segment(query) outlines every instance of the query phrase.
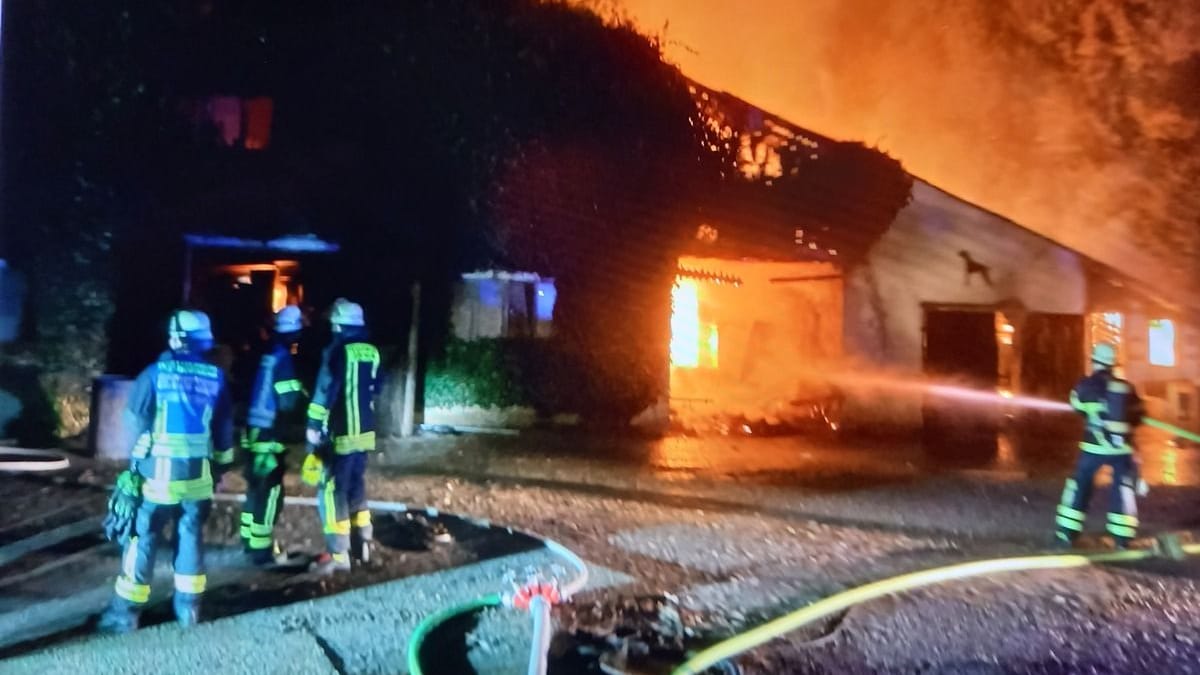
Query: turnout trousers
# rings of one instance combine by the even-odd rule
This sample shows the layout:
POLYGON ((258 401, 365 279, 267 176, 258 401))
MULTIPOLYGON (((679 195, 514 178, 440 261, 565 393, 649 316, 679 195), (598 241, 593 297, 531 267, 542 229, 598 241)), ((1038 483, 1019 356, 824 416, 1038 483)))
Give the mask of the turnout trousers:
POLYGON ((273 550, 274 541, 274 530, 283 502, 282 485, 286 470, 285 457, 283 452, 251 455, 245 468, 245 478, 247 482, 246 498, 241 516, 241 534, 246 552, 253 553, 273 550), (274 460, 274 467, 264 472, 261 462, 274 460))
POLYGON ((115 596, 101 620, 101 627, 117 633, 136 629, 139 615, 149 601, 156 556, 165 529, 171 526, 174 532, 173 546, 174 588, 173 607, 178 621, 187 627, 198 622, 201 599, 206 587, 203 542, 203 528, 211 509, 211 499, 182 501, 176 504, 162 504, 143 499, 136 517, 135 533, 123 551, 121 570, 114 587, 115 596))
POLYGON ((336 557, 346 557, 350 551, 352 534, 364 542, 373 540, 373 529, 365 491, 365 474, 368 452, 351 452, 333 455, 318 489, 318 508, 328 552, 336 557))
POLYGON ((1083 530, 1088 506, 1092 496, 1094 475, 1105 465, 1112 467, 1112 484, 1110 490, 1106 529, 1120 547, 1125 547, 1137 534, 1138 520, 1135 487, 1137 481, 1136 468, 1131 454, 1108 455, 1086 452, 1082 452, 1079 457, 1074 475, 1067 479, 1057 510, 1056 531, 1058 539, 1067 543, 1073 542, 1083 530))

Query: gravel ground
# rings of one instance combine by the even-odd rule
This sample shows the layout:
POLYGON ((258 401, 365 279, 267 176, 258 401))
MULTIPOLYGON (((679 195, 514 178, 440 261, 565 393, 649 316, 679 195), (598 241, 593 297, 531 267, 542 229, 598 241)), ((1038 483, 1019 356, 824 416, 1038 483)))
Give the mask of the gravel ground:
MULTIPOLYGON (((839 590, 900 573, 972 559, 1030 554, 1045 548, 1062 477, 1032 479, 1006 472, 955 472, 864 478, 842 480, 827 473, 832 489, 801 479, 796 486, 764 484, 762 473, 678 476, 633 471, 585 458, 571 475, 571 461, 537 462, 522 454, 510 462, 491 454, 481 468, 471 455, 422 454, 420 450, 394 461, 399 479, 372 486, 382 492, 402 490, 406 499, 430 501, 537 529, 570 545, 586 557, 635 577, 632 585, 578 601, 611 605, 630 595, 667 592, 677 595, 681 607, 700 613, 697 628, 718 635, 751 625, 839 590), (442 472, 467 476, 467 481, 423 474, 435 457, 442 472)), ((1158 562, 1131 569, 1111 568, 1013 575, 960 582, 864 604, 819 632, 774 642, 743 657, 742 666, 749 673, 941 673, 1200 672, 1198 626, 1200 564, 1194 558, 1185 563, 1158 562)), ((1145 532, 1192 528, 1200 525, 1200 490, 1158 486, 1140 508, 1145 532)), ((1093 504, 1091 524, 1103 523, 1103 498, 1093 504)), ((560 623, 579 628, 579 622, 560 610, 560 623)), ((1082 542, 1089 547, 1107 546, 1094 534, 1082 542)))
MULTIPOLYGON (((396 446, 371 469, 368 484, 370 498, 396 500, 486 518, 553 537, 595 564, 628 576, 615 587, 582 594, 572 605, 555 609, 559 626, 582 631, 603 622, 580 609, 614 607, 634 596, 672 594, 694 633, 719 637, 842 589, 900 573, 969 559, 1029 554, 1047 543, 1061 476, 1032 479, 1010 473, 927 473, 890 463, 873 468, 858 458, 796 479, 791 469, 748 467, 748 472, 656 471, 599 461, 590 456, 540 461, 526 453, 508 461, 501 454, 410 443, 396 446)), ((1020 574, 958 582, 870 602, 796 638, 776 641, 741 658, 746 673, 939 673, 1200 672, 1200 590, 1200 560, 1183 563, 1158 562, 1131 567, 1020 574)), ((528 617, 508 611, 482 614, 468 639, 468 658, 480 672, 519 672, 527 649, 528 617)), ((1200 526, 1200 489, 1160 487, 1141 505, 1144 530, 1152 532, 1200 526)), ((319 532, 311 509, 289 509, 284 513, 281 535, 290 546, 308 551, 319 547, 319 532)), ((422 557, 398 548, 369 581, 380 581, 402 564, 413 566, 468 562, 470 556, 422 557)), ((227 541, 235 531, 236 509, 225 507, 211 522, 213 540, 227 541)), ((53 503, 63 498, 37 485, 31 498, 53 503)), ((288 494, 312 494, 289 477, 288 494)), ((0 514, 0 533, 21 515, 0 514)), ((1090 523, 1104 522, 1099 498, 1090 523)), ((1088 546, 1105 545, 1092 536, 1088 546)))
POLYGON ((746 673, 1200 673, 1200 625, 1194 620, 1200 601, 1196 582, 1125 570, 1088 569, 1083 571, 1026 573, 1019 579, 988 579, 957 583, 878 600, 852 610, 831 635, 815 642, 783 641, 758 650, 742 662, 746 673))
MULTIPOLYGON (((910 496, 908 518, 914 522, 908 534, 885 509, 841 514, 840 522, 877 522, 872 526, 831 525, 800 516, 761 516, 663 505, 654 500, 624 499, 559 489, 417 477, 388 480, 376 473, 372 487, 376 494, 414 501, 426 501, 534 529, 562 541, 589 559, 632 576, 633 584, 578 601, 608 604, 635 594, 675 593, 684 608, 709 611, 704 628, 717 635, 750 625, 835 591, 895 574, 969 559, 1027 554, 1038 550, 1046 539, 1045 511, 1054 507, 1053 491, 1036 485, 971 486, 954 483, 928 486, 910 496), (1018 510, 1031 512, 1033 521, 1007 522, 988 507, 998 494, 1035 494, 1044 493, 1041 505, 1020 500, 1018 510), (946 512, 964 523, 951 529, 925 519, 946 512), (981 518, 962 514, 970 509, 982 509, 981 518), (987 536, 1002 526, 1006 539, 987 536)), ((935 591, 867 604, 854 610, 820 646, 782 640, 752 653, 745 663, 748 672, 846 673, 907 672, 1190 672, 1200 660, 1188 634, 1163 633, 1132 626, 1169 626, 1172 613, 1183 616, 1200 611, 1195 580, 1200 572, 1195 562, 1165 565, 1153 576, 1106 570, 1064 574, 1058 581, 1063 590, 1051 595, 1023 575, 954 584, 935 591), (1107 614, 1081 621, 1061 599, 1085 594, 1095 587, 1104 587, 1107 614), (1136 651, 1115 647, 1132 639, 1141 646, 1136 651)), ((497 646, 480 656, 508 663, 517 647, 510 646, 505 659, 497 646)), ((1168 521, 1188 517, 1159 508, 1168 521)))

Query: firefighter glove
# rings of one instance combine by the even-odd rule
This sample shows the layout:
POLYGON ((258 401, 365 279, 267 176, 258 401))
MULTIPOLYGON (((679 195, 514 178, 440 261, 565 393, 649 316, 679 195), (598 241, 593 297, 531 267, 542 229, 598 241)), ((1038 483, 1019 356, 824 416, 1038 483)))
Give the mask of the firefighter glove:
POLYGON ((1138 497, 1144 498, 1148 496, 1150 491, 1150 485, 1142 478, 1138 478, 1136 482, 1136 493, 1138 497))
POLYGON ((258 440, 260 432, 260 429, 256 427, 249 427, 244 431, 241 444, 244 450, 248 451, 252 451, 254 445, 258 440))
POLYGON ((276 469, 278 465, 278 460, 274 453, 263 452, 261 453, 255 453, 252 466, 252 471, 253 475, 260 478, 266 476, 276 469))
POLYGON ((318 446, 322 444, 324 434, 316 429, 310 428, 306 430, 306 441, 309 446, 318 446))
POLYGON ((127 469, 119 475, 108 505, 108 511, 103 525, 106 539, 125 545, 133 533, 137 511, 141 502, 143 477, 127 469))
POLYGON ((309 454, 304 461, 301 471, 301 480, 306 484, 312 486, 318 485, 321 481, 324 471, 324 464, 318 456, 314 454, 309 454))

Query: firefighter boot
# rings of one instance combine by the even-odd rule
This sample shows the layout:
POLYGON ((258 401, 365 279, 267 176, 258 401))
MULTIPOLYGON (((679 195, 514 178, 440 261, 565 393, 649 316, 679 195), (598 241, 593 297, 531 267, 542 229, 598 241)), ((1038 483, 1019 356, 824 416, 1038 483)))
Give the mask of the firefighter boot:
POLYGON ((350 555, 344 552, 342 553, 323 553, 316 558, 309 567, 309 572, 324 576, 328 576, 342 572, 349 572, 351 568, 350 555))
POLYGON ((137 630, 139 626, 140 608, 120 598, 113 600, 99 618, 97 625, 97 631, 104 634, 126 634, 137 630))

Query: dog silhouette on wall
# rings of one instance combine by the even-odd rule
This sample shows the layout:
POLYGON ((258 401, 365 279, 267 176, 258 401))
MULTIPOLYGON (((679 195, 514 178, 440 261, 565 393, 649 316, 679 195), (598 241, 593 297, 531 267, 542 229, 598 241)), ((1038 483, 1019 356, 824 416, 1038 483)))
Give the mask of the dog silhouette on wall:
POLYGON ((979 275, 987 286, 992 287, 992 281, 990 277, 990 267, 973 259, 969 253, 965 250, 960 250, 958 254, 964 261, 964 285, 970 286, 972 276, 979 275))

